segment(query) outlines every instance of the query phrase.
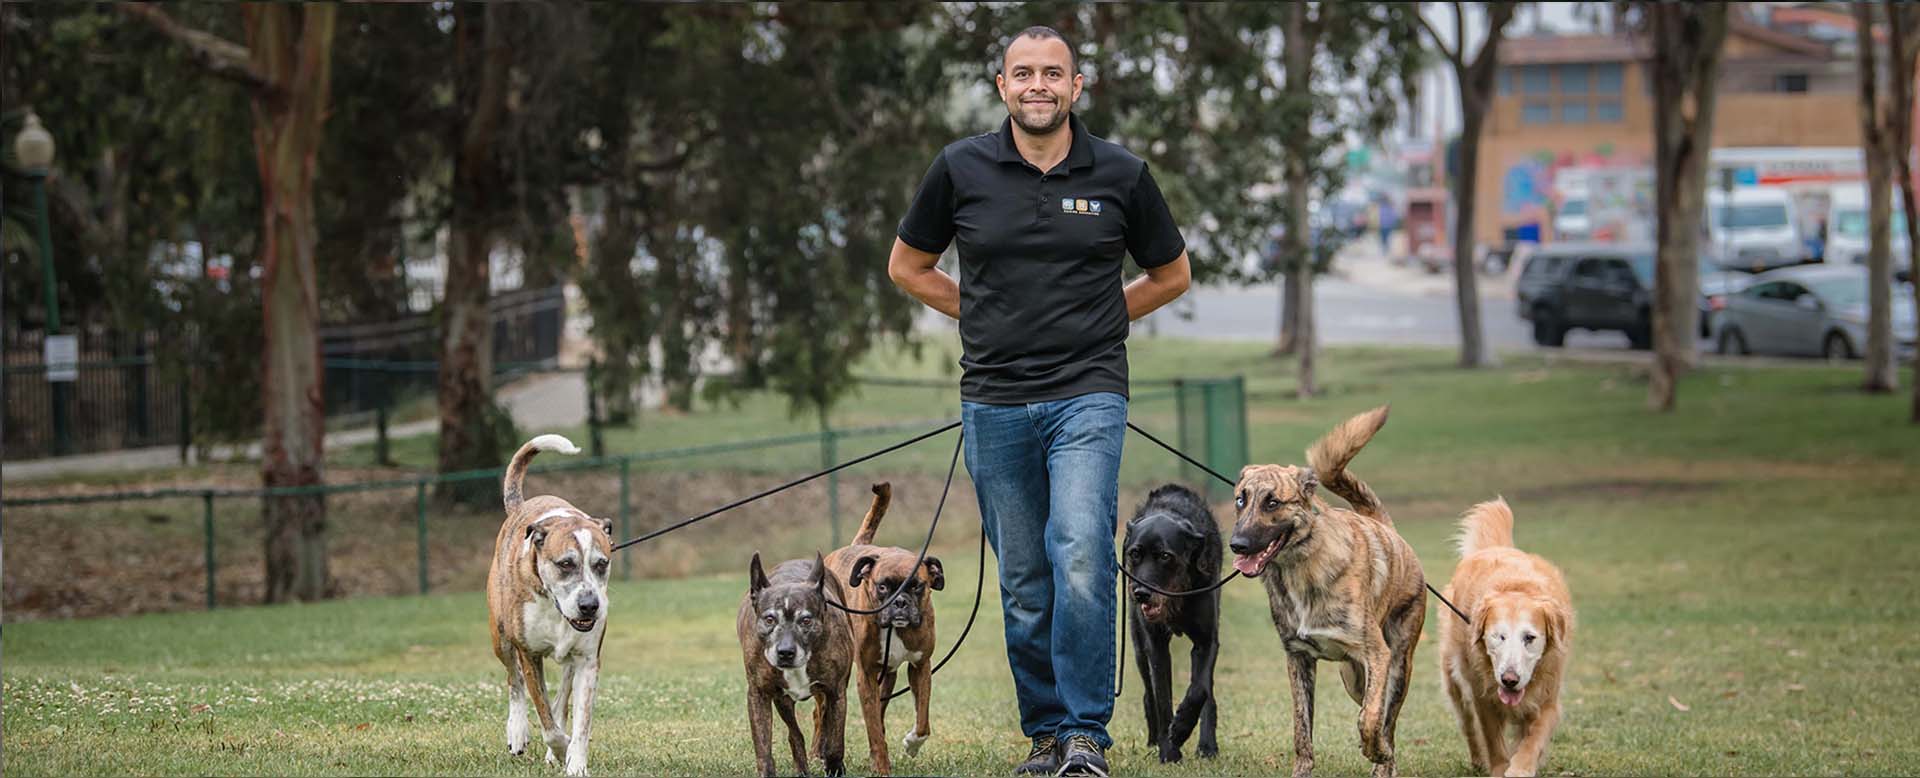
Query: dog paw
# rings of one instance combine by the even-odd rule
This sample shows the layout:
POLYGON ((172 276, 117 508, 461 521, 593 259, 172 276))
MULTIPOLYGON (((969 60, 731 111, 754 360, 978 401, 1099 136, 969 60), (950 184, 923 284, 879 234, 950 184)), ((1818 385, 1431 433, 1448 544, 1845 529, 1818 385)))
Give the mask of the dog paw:
POLYGON ((1372 771, 1372 778, 1394 778, 1395 774, 1395 764, 1391 761, 1383 761, 1375 764, 1372 771))
POLYGON ((840 778, 845 775, 844 763, 839 759, 830 759, 825 761, 823 772, 827 778, 840 778))
POLYGON ((918 752, 922 746, 928 739, 928 735, 916 735, 911 731, 903 738, 902 747, 906 755, 910 757, 917 756, 918 752))
POLYGON ((550 747, 546 753, 544 759, 545 763, 550 767, 559 765, 560 761, 555 750, 550 747))
POLYGON ((1197 753, 1201 758, 1210 759, 1215 758, 1218 754, 1218 747, 1216 743, 1210 742, 1201 742, 1197 747, 1197 753))
POLYGON ((566 762, 565 775, 583 777, 588 775, 587 761, 584 755, 579 756, 577 759, 570 755, 566 762))
POLYGON ((1160 762, 1168 764, 1177 763, 1183 759, 1183 753, 1177 748, 1162 748, 1159 752, 1159 758, 1160 762))

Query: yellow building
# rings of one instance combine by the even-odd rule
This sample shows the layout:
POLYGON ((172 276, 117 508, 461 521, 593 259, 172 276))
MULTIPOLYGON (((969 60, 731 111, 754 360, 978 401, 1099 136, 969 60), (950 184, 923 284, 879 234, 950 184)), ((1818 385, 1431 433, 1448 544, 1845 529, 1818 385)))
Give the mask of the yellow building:
MULTIPOLYGON (((1623 35, 1520 37, 1501 44, 1496 92, 1484 130, 1476 173, 1481 202, 1476 210, 1475 239, 1484 245, 1497 246, 1509 239, 1552 240, 1551 221, 1555 175, 1568 168, 1652 167, 1653 102, 1647 78, 1650 50, 1646 41, 1623 35)), ((1838 54, 1821 41, 1769 29, 1742 18, 1731 23, 1722 62, 1713 130, 1713 147, 1857 147, 1860 140, 1857 84, 1853 56, 1838 54)))

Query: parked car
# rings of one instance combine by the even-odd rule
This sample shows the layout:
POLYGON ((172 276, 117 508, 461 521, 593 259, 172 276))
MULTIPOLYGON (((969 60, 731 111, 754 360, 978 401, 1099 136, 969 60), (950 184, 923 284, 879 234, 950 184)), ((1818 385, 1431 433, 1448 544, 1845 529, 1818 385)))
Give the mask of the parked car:
POLYGON ((1725 264, 1760 272, 1768 269, 1799 264, 1806 255, 1806 248, 1799 230, 1795 202, 1790 192, 1779 187, 1757 186, 1733 189, 1730 198, 1720 190, 1708 190, 1707 215, 1709 243, 1726 258, 1725 264))
MULTIPOLYGON (((1837 184, 1829 190, 1828 235, 1825 247, 1825 262, 1832 264, 1865 265, 1869 246, 1868 193, 1864 184, 1837 184)), ((1890 208, 1890 240, 1892 267, 1903 268, 1909 264, 1908 238, 1904 213, 1897 188, 1892 196, 1890 208)))
POLYGON ((1553 239, 1561 242, 1592 240, 1592 225, 1588 210, 1588 202, 1587 193, 1583 190, 1577 190, 1566 195, 1553 215, 1553 239))
POLYGON ((1535 343, 1545 346, 1561 346, 1569 329, 1625 331, 1634 349, 1651 347, 1650 303, 1653 256, 1652 246, 1622 244, 1560 243, 1543 246, 1531 255, 1517 282, 1518 314, 1532 323, 1535 343))
MULTIPOLYGON (((1742 291, 1727 298, 1725 309, 1719 312, 1717 350, 1723 354, 1766 354, 1825 357, 1830 360, 1853 359, 1862 353, 1866 344, 1867 276, 1865 268, 1849 265, 1824 265, 1776 270, 1756 276, 1742 291)), ((1916 325, 1911 288, 1897 283, 1893 295, 1892 317, 1897 359, 1908 361, 1914 353, 1916 325)))

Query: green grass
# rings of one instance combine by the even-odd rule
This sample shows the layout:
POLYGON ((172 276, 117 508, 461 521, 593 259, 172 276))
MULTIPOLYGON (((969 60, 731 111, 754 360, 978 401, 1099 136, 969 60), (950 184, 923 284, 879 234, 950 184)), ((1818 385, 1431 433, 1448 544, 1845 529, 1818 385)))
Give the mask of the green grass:
MULTIPOLYGON (((1348 414, 1391 400, 1393 418, 1355 465, 1384 498, 1436 584, 1449 575, 1452 518, 1471 503, 1501 492, 1515 505, 1520 546, 1554 558, 1565 570, 1580 613, 1562 723, 1543 774, 1860 775, 1920 773, 1920 679, 1920 568, 1909 556, 1920 546, 1920 432, 1904 424, 1905 398, 1858 395, 1856 369, 1706 369, 1685 380, 1679 414, 1646 413, 1644 381, 1632 367, 1552 364, 1530 357, 1478 374, 1450 369, 1451 353, 1346 348, 1328 354, 1325 398, 1250 402, 1254 459, 1295 462, 1312 438, 1348 414)), ((541 763, 504 754, 502 670, 487 650, 484 601, 475 590, 422 597, 369 597, 307 605, 10 625, 4 637, 4 767, 9 774, 556 774, 541 763)), ((592 761, 596 774, 748 774, 752 767, 733 619, 749 545, 791 555, 826 542, 818 489, 744 517, 721 517, 635 567, 686 577, 615 584, 592 761)), ((1236 582, 1225 590, 1225 645, 1218 672, 1221 757, 1161 767, 1143 746, 1138 678, 1130 670, 1114 716, 1116 775, 1284 775, 1290 756, 1285 668, 1257 585, 1236 582)), ((989 571, 989 593, 972 637, 936 682, 932 739, 917 760, 894 755, 901 773, 1003 775, 1023 752, 989 571)), ((786 420, 784 402, 765 399, 681 416, 652 415, 609 439, 610 451, 639 450, 815 428, 813 419, 786 420)), ((1422 646, 1399 734, 1400 772, 1409 775, 1464 774, 1466 750, 1440 694, 1431 642, 1422 646)), ((1257 347, 1143 340, 1132 345, 1136 378, 1245 373, 1256 390, 1289 389, 1292 380, 1257 347)), ((793 456, 662 465, 648 473, 664 502, 678 490, 746 492, 818 460, 817 446, 793 456)), ((905 545, 923 528, 951 443, 927 443, 911 455, 848 474, 849 485, 884 476, 912 485, 884 538, 905 545)), ((957 634, 974 591, 971 489, 961 482, 935 550, 945 560, 951 586, 938 596, 943 649, 957 634)), ((1320 775, 1363 775, 1353 708, 1324 667, 1317 738, 1320 775)), ((929 390, 872 390, 835 425, 948 416, 954 397, 929 390)), ((1148 486, 1179 473, 1169 456, 1129 439, 1122 511, 1148 486)), ((868 765, 857 705, 848 722, 850 770, 868 765)), ((896 705, 888 719, 894 742, 910 720, 910 706, 896 705)), ((23 549, 7 543, 10 588, 23 549)), ((887 441, 843 442, 843 457, 887 441)), ((435 587, 478 589, 472 574, 435 587)), ((857 506, 860 489, 843 486, 846 511, 857 506)))

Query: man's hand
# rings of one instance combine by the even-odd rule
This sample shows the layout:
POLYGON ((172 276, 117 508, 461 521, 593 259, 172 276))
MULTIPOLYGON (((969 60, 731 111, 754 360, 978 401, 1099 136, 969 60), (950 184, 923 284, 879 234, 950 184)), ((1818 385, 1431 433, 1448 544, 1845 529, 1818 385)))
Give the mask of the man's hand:
MULTIPOLYGON (((894 283, 913 297, 929 307, 956 320, 960 319, 960 296, 957 281, 936 266, 940 256, 919 250, 896 238, 889 258, 888 273, 894 283)), ((1185 255, 1178 262, 1184 269, 1185 255)), ((1183 280, 1181 288, 1186 288, 1183 280)))
MULTIPOLYGON (((1146 270, 1146 274, 1126 285, 1124 292, 1129 321, 1137 321, 1186 292, 1190 285, 1191 274, 1188 254, 1184 251, 1174 261, 1146 270)), ((896 243, 895 257, 899 257, 899 247, 896 243)))

